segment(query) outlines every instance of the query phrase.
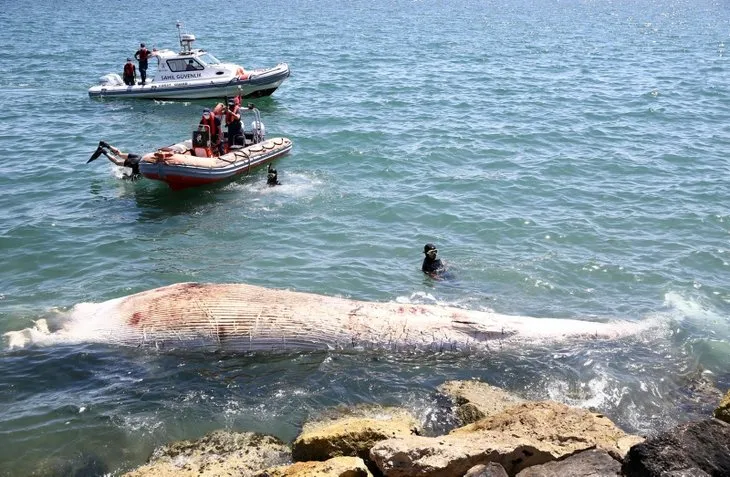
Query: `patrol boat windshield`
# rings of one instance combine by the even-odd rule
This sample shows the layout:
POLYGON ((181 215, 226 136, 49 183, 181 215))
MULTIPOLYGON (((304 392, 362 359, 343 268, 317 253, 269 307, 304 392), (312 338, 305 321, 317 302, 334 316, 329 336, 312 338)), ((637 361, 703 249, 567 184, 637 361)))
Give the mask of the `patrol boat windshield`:
POLYGON ((222 62, 221 61, 217 59, 217 58, 209 53, 204 53, 197 57, 197 59, 206 65, 214 65, 219 64, 222 62))

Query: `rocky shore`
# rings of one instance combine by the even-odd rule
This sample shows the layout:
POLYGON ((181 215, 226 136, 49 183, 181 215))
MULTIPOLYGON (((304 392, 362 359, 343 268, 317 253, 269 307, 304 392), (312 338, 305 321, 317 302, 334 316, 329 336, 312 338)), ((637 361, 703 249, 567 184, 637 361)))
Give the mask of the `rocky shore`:
POLYGON ((626 434, 604 415, 552 401, 529 401, 480 381, 449 381, 436 390, 452 400, 455 420, 461 425, 444 435, 425 436, 418 420, 405 409, 369 406, 333 410, 327 416, 304 425, 300 434, 291 444, 261 434, 215 431, 198 440, 176 442, 156 449, 145 465, 127 473, 125 477, 198 476, 295 477, 333 476, 342 477, 376 476, 397 477, 491 477, 626 476, 631 477, 730 476, 730 390, 712 416, 702 421, 685 423, 665 432, 648 437, 626 434))

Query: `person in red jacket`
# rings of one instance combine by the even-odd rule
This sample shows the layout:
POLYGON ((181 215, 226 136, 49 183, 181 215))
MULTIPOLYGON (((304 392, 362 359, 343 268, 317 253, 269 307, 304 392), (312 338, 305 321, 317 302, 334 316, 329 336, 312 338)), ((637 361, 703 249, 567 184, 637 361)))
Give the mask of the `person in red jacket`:
POLYGON ((140 49, 136 52, 134 56, 138 60, 141 83, 143 86, 146 82, 146 80, 148 65, 148 58, 153 54, 148 50, 147 50, 144 43, 140 43, 140 49))
POLYGON ((136 68, 132 62, 132 58, 127 58, 127 62, 124 66, 123 75, 123 79, 125 84, 130 86, 136 84, 136 68))

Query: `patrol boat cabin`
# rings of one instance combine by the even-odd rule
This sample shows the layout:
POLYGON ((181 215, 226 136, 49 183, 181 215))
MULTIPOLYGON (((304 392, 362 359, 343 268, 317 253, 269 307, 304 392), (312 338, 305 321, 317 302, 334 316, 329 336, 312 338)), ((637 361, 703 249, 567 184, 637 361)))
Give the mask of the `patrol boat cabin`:
POLYGON ((126 85, 118 73, 110 73, 100 78, 100 83, 90 88, 88 92, 90 97, 169 99, 187 99, 220 98, 226 96, 259 97, 271 95, 291 73, 286 63, 281 63, 271 68, 248 70, 237 64, 222 62, 207 51, 191 47, 196 39, 194 35, 180 32, 181 23, 177 23, 180 46, 179 53, 169 49, 153 50, 149 60, 150 68, 155 70, 151 80, 143 84, 126 85), (156 69, 154 65, 156 59, 156 69))

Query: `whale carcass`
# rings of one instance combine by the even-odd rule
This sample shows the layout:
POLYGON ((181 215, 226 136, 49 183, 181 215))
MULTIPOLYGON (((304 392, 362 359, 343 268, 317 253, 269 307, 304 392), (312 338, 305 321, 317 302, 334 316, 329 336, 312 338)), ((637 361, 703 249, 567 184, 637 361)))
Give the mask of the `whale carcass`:
POLYGON ((29 342, 93 342, 162 349, 177 349, 237 352, 327 350, 331 349, 454 350, 487 349, 492 344, 505 345, 545 340, 615 338, 638 332, 646 326, 641 322, 598 322, 578 320, 516 316, 444 306, 390 302, 370 302, 242 284, 180 283, 98 303, 84 303, 74 306, 58 324, 57 329, 49 330, 46 323, 21 331, 7 333, 11 347, 23 346, 29 342))

